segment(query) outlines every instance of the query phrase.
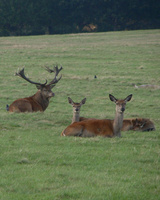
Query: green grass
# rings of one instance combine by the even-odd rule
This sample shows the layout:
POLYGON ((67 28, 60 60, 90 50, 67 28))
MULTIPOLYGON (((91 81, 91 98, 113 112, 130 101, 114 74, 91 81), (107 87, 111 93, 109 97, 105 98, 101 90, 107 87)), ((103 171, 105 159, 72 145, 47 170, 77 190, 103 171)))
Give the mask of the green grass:
POLYGON ((0 83, 1 87, 0 100, 0 199, 5 200, 89 200, 136 200, 159 200, 160 188, 160 122, 159 107, 160 91, 152 89, 135 89, 132 85, 149 84, 160 85, 160 30, 148 30, 146 31, 135 31, 81 34, 19 37, 0 37, 0 83), (72 115, 72 109, 66 97, 70 96, 75 101, 80 101, 86 96, 87 102, 81 109, 81 117, 114 118, 115 112, 115 104, 108 99, 109 92, 118 98, 123 98, 132 93, 134 98, 126 105, 125 117, 143 117, 153 119, 157 131, 149 132, 122 132, 122 138, 105 138, 100 137, 90 138, 60 137, 62 130, 71 123, 72 115), (62 71, 63 77, 53 90, 56 95, 50 102, 49 106, 44 113, 32 113, 12 114, 5 111, 6 104, 11 104, 15 99, 33 95, 36 91, 36 87, 13 75, 20 68, 25 67, 25 73, 34 81, 44 82, 46 79, 51 80, 53 76, 43 69, 44 65, 51 67, 56 64, 62 65, 64 69, 62 71), (93 79, 96 74, 97 79, 93 79))

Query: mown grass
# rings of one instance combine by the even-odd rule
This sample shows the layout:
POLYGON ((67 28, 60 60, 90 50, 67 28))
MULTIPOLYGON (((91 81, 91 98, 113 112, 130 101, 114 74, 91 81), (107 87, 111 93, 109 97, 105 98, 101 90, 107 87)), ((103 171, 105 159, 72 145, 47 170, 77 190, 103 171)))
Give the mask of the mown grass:
POLYGON ((35 199, 48 200, 52 199, 56 200, 81 199, 101 200, 112 199, 123 200, 136 199, 155 200, 159 199, 160 187, 160 156, 159 146, 160 135, 159 131, 160 127, 159 104, 160 94, 159 90, 147 89, 136 89, 132 85, 149 84, 160 85, 160 70, 159 66, 160 60, 160 30, 149 30, 147 31, 135 31, 83 34, 18 37, 0 37, 0 44, 0 83, 1 87, 0 100, 0 147, 1 155, 0 170, 1 174, 0 185, 0 199, 7 200, 35 199), (75 101, 79 101, 86 97, 88 102, 81 108, 81 115, 87 117, 106 118, 114 118, 115 112, 115 104, 108 99, 109 92, 118 98, 123 98, 132 93, 134 98, 127 105, 124 117, 143 117, 152 119, 155 123, 156 131, 152 132, 122 132, 122 138, 89 138, 59 137, 62 130, 71 123, 72 109, 67 100, 68 95, 75 101), (53 76, 44 70, 44 66, 52 67, 55 63, 64 67, 62 71, 63 77, 53 90, 56 95, 51 101, 45 113, 33 113, 11 114, 5 111, 6 104, 11 104, 15 99, 32 95, 36 92, 36 87, 13 75, 19 68, 25 66, 25 72, 32 80, 44 82, 45 79, 51 80, 53 76), (93 79, 96 74, 97 79, 93 79))

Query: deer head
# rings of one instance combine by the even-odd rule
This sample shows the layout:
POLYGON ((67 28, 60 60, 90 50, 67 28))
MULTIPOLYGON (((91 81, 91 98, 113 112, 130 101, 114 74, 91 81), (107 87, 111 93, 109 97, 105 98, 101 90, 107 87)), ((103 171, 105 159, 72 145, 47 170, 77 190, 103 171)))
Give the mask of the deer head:
POLYGON ((37 89, 42 92, 41 93, 41 94, 44 98, 49 99, 55 95, 52 91, 51 89, 57 84, 55 83, 59 83, 57 82, 61 79, 62 75, 61 74, 60 78, 57 78, 58 75, 61 70, 63 69, 61 65, 60 69, 58 69, 58 66, 55 66, 53 70, 48 68, 49 67, 45 67, 47 68, 45 69, 51 73, 54 72, 55 74, 55 75, 52 81, 47 84, 47 80, 46 79, 45 83, 41 83, 32 81, 28 78, 25 76, 24 72, 24 68, 18 72, 15 73, 15 75, 20 77, 27 81, 28 82, 32 84, 36 85, 37 89))
POLYGON ((78 113, 80 112, 80 109, 83 104, 85 104, 86 100, 86 98, 85 98, 79 103, 75 103, 69 96, 68 98, 68 102, 72 105, 73 108, 73 112, 78 113))
POLYGON ((116 99, 113 95, 109 94, 109 96, 110 100, 116 103, 116 113, 121 113, 121 114, 125 111, 126 103, 131 100, 132 96, 132 94, 126 97, 125 99, 121 100, 116 99))
POLYGON ((137 119, 137 118, 133 120, 133 130, 137 130, 144 129, 142 128, 146 125, 147 121, 147 120, 142 118, 141 120, 141 118, 137 119))

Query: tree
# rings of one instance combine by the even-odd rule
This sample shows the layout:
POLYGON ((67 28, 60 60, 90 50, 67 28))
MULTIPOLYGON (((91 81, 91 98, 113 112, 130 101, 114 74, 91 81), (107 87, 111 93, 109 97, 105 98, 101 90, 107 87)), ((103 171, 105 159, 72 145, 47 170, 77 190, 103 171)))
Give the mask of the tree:
POLYGON ((47 34, 71 33, 82 32, 84 27, 92 24, 96 26, 98 31, 130 30, 137 29, 160 28, 160 0, 134 0, 130 1, 126 0, 82 0, 18 0, 0 0, 0 36, 9 35, 28 35, 47 34))

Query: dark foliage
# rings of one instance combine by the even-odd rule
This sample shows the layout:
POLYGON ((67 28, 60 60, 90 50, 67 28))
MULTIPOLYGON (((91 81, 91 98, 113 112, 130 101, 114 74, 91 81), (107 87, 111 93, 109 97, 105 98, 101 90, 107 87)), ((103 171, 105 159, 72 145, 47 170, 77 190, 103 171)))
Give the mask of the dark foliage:
POLYGON ((60 34, 81 32, 96 31, 106 31, 123 30, 146 29, 153 29, 160 28, 160 0, 131 0, 133 1, 125 0, 80 0, 11 0, 0 0, 0 36, 17 35, 27 35, 50 34, 60 34))

